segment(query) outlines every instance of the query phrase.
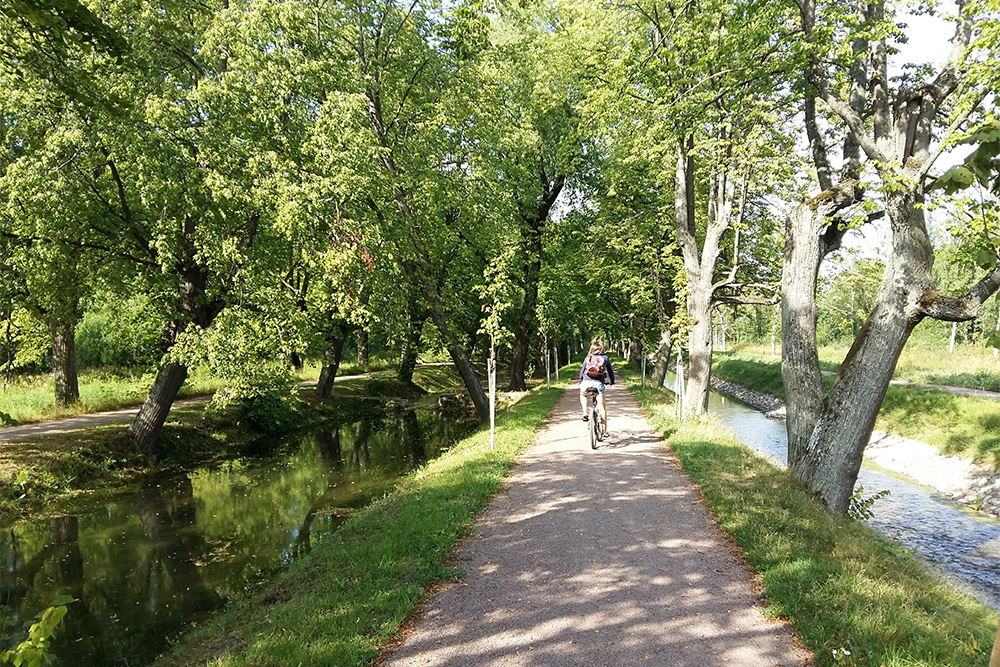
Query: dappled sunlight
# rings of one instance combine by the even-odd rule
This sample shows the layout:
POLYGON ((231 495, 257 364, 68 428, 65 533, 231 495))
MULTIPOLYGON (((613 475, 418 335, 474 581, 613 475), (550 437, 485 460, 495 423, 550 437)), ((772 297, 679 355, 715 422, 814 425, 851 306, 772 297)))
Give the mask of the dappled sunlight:
POLYGON ((592 450, 578 413, 578 396, 570 389, 531 449, 522 456, 504 492, 490 503, 454 560, 469 574, 457 585, 440 592, 426 606, 416 631, 385 665, 589 665, 649 663, 694 666, 726 659, 738 664, 793 665, 801 661, 784 629, 763 620, 747 571, 718 532, 690 482, 676 468, 661 440, 623 390, 609 391, 609 423, 615 448, 592 450))

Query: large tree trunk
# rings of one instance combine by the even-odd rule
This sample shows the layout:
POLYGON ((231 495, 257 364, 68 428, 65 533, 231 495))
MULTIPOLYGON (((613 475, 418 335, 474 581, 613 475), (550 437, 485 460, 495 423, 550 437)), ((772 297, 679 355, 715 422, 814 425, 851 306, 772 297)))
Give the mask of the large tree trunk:
MULTIPOLYGON (((838 98, 819 63, 813 63, 808 75, 815 89, 852 130, 845 142, 843 180, 833 187, 829 163, 815 120, 815 108, 807 98, 806 124, 824 193, 794 210, 788 221, 782 295, 783 377, 788 415, 789 467, 833 512, 846 513, 871 431, 900 353, 915 325, 926 316, 951 320, 968 320, 997 285, 1000 269, 986 277, 963 297, 943 297, 934 291, 931 275, 932 251, 924 220, 922 188, 933 158, 929 151, 934 118, 945 98, 954 90, 961 75, 957 63, 971 36, 971 17, 963 16, 957 23, 951 56, 932 85, 900 90, 896 100, 889 100, 885 42, 857 40, 853 46, 858 56, 852 66, 850 98, 838 98), (886 267, 877 300, 843 363, 834 386, 824 400, 816 352, 816 275, 824 255, 838 245, 843 233, 833 215, 861 198, 854 184, 860 147, 865 151, 886 186, 885 213, 891 225, 886 267)), ((809 35, 815 20, 815 3, 809 0, 800 4, 804 32, 809 35)), ((866 7, 865 18, 881 20, 884 6, 880 1, 866 7)))
POLYGON ((157 442, 167 416, 179 390, 189 373, 185 365, 171 362, 163 365, 160 369, 148 396, 128 430, 133 444, 150 458, 155 459, 158 454, 157 442))
POLYGON ((525 244, 528 260, 525 268, 524 297, 515 333, 510 371, 510 389, 514 391, 526 390, 525 373, 531 337, 535 329, 537 301, 542 255, 542 231, 551 209, 560 193, 565 181, 563 175, 550 182, 543 169, 540 174, 541 195, 534 210, 523 217, 527 233, 525 244))
POLYGON ((914 208, 915 199, 912 191, 897 191, 886 196, 886 204, 892 231, 891 249, 876 303, 841 367, 837 380, 823 404, 807 442, 797 441, 792 472, 820 497, 830 509, 841 514, 846 513, 868 441, 899 356, 913 328, 924 316, 917 305, 931 288, 930 261, 931 247, 924 228, 921 211, 914 208))
POLYGON ((660 334, 651 381, 655 387, 660 387, 664 386, 669 365, 672 348, 672 332, 668 329, 661 329, 660 334))
POLYGON ((816 342, 817 310, 815 297, 817 289, 819 267, 823 257, 821 231, 827 223, 829 210, 820 203, 831 200, 827 193, 795 208, 787 218, 782 277, 781 307, 782 325, 782 375, 787 414, 786 427, 788 438, 788 462, 791 469, 796 470, 802 458, 823 405, 823 388, 816 342))
POLYGON ((78 374, 75 350, 75 318, 58 319, 49 317, 48 323, 53 353, 53 371, 55 387, 55 398, 57 405, 65 407, 79 400, 78 374))
POLYGON ((688 308, 688 316, 691 321, 689 333, 689 364, 686 391, 686 401, 689 407, 699 414, 707 413, 708 409, 712 356, 713 352, 711 290, 695 282, 691 287, 687 302, 688 308))
POLYGON ((339 336, 329 340, 326 349, 320 375, 317 384, 316 393, 319 398, 328 399, 332 397, 334 384, 339 368, 341 360, 344 342, 343 336, 339 336))
POLYGON ((513 391, 522 391, 526 389, 525 373, 531 337, 534 329, 535 311, 537 306, 538 280, 541 262, 540 254, 528 263, 525 279, 525 293, 520 315, 518 320, 512 352, 509 387, 513 391))

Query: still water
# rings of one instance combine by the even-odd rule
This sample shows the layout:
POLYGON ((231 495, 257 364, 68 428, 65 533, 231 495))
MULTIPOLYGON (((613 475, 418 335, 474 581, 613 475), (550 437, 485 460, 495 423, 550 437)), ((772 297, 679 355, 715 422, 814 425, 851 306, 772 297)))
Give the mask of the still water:
MULTIPOLYGON (((883 489, 890 490, 890 495, 877 501, 872 508, 876 516, 867 522, 873 527, 929 562, 933 568, 960 588, 995 609, 1000 610, 1000 521, 971 511, 937 494, 933 490, 874 468, 866 463, 859 474, 858 485, 864 488, 863 496, 867 497, 883 489)), ((740 401, 712 391, 709 412, 751 448, 783 466, 787 460, 787 436, 784 422, 769 419, 762 413, 740 401)), ((675 380, 672 372, 664 385, 672 389, 675 380)))
POLYGON ((187 625, 221 608, 229 597, 255 586, 329 536, 352 513, 391 489, 405 473, 436 455, 469 432, 470 425, 445 421, 432 411, 411 411, 365 418, 350 424, 328 425, 285 445, 285 456, 264 461, 233 462, 151 482, 138 493, 99 502, 67 514, 4 526, 0 539, 0 604, 6 604, 18 628, 64 592, 75 598, 52 647, 60 665, 146 665, 187 625))

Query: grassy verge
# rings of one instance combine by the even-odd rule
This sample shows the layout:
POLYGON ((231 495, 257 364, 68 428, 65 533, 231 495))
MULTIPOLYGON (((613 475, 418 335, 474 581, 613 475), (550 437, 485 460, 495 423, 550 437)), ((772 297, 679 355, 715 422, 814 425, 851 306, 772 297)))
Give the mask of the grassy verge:
MULTIPOLYGON (((875 428, 881 430, 898 434, 928 443, 948 455, 967 457, 991 469, 1000 469, 1000 401, 955 395, 938 390, 911 386, 892 385, 888 388, 875 428)), ((713 373, 719 377, 761 392, 783 398, 780 358, 747 351, 729 351, 713 355, 713 373)), ((832 385, 834 378, 829 376, 824 378, 827 388, 832 385)))
POLYGON ((261 595, 233 602, 223 614, 197 629, 156 664, 162 666, 196 664, 228 665, 370 665, 423 596, 429 583, 458 574, 445 567, 447 551, 468 529, 476 514, 504 480, 515 458, 529 444, 562 392, 563 386, 530 391, 499 414, 495 449, 489 449, 489 432, 483 428, 410 476, 395 492, 352 517, 337 533, 337 538, 323 542, 261 595))
MULTIPOLYGON (((49 374, 18 378, 5 390, 0 390, 0 412, 8 417, 0 417, 0 425, 7 421, 16 424, 27 424, 90 413, 136 406, 145 399, 155 377, 151 372, 145 374, 118 369, 84 370, 79 376, 80 401, 65 408, 55 405, 53 380, 49 374)), ((201 369, 195 369, 180 390, 178 398, 183 398, 212 394, 224 386, 224 381, 201 369)), ((374 359, 364 368, 352 362, 343 363, 339 369, 339 375, 353 375, 373 371, 388 370, 392 364, 388 360, 374 359)), ((321 368, 316 362, 311 362, 293 376, 300 381, 317 380, 321 368)))
MULTIPOLYGON (((897 363, 894 374, 896 379, 917 383, 929 383, 996 391, 1000 391, 1000 358, 993 356, 992 348, 981 345, 956 345, 954 352, 948 352, 946 345, 938 348, 912 340, 904 349, 897 363)), ((827 345, 818 349, 822 370, 837 371, 849 348, 841 345, 827 345)), ((739 348, 740 355, 749 355, 759 359, 780 360, 780 346, 776 355, 771 355, 770 345, 746 345, 739 348)))
MULTIPOLYGON (((389 393, 396 387, 386 385, 377 377, 337 381, 333 402, 316 401, 313 389, 298 389, 287 400, 255 403, 218 412, 206 411, 206 405, 172 410, 160 438, 161 459, 154 465, 133 448, 127 434, 128 422, 100 426, 70 433, 39 436, 23 442, 0 443, 0 514, 6 517, 27 515, 52 502, 99 490, 112 493, 127 490, 151 472, 167 468, 190 468, 216 461, 237 458, 264 436, 281 437, 318 423, 373 408, 375 404, 366 399, 389 393)), ((414 383, 428 393, 460 389, 462 381, 451 367, 428 367, 415 370, 414 383)))
POLYGON ((906 552, 862 524, 830 515, 789 473, 751 451, 722 428, 710 422, 681 425, 674 420, 673 396, 664 390, 632 387, 634 394, 687 473, 694 479, 722 528, 734 538, 766 590, 767 614, 790 619, 820 665, 843 665, 860 667, 985 666, 997 626, 997 614, 936 578, 906 552))

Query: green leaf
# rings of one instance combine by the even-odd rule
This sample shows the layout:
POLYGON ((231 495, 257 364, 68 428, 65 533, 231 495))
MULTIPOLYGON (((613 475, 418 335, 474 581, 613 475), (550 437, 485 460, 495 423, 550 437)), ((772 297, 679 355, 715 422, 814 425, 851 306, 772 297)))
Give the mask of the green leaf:
POLYGON ((947 194, 953 194, 970 186, 974 183, 976 179, 975 175, 969 168, 960 165, 951 168, 935 180, 930 189, 944 189, 947 194))
POLYGON ((997 256, 993 253, 985 249, 980 249, 977 253, 976 260, 976 264, 981 268, 985 270, 991 270, 997 263, 997 256))

